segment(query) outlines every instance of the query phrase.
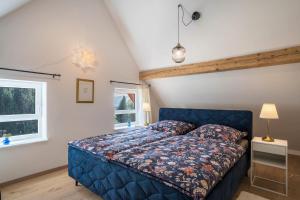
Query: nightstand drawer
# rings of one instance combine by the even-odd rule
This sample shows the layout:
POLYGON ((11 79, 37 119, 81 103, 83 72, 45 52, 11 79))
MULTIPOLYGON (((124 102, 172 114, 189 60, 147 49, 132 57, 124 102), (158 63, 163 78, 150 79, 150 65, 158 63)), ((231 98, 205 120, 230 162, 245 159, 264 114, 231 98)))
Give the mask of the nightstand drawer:
POLYGON ((253 143, 253 150, 256 151, 264 152, 273 154, 282 155, 286 155, 286 148, 282 146, 278 146, 269 144, 255 143, 253 143))

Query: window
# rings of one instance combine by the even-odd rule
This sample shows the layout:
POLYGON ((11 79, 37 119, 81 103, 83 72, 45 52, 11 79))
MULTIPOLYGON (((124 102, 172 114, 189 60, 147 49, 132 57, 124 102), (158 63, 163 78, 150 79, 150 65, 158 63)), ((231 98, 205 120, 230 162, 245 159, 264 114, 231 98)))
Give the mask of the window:
POLYGON ((114 119, 114 125, 115 129, 121 128, 132 127, 136 126, 138 123, 138 112, 139 108, 138 97, 138 93, 137 89, 117 88, 116 87, 114 94, 114 108, 115 112, 114 119))
POLYGON ((20 143, 20 141, 39 139, 46 139, 46 83, 40 82, 23 81, 15 80, 10 80, 0 79, 0 138, 5 134, 10 134, 12 135, 10 139, 12 143, 20 143))

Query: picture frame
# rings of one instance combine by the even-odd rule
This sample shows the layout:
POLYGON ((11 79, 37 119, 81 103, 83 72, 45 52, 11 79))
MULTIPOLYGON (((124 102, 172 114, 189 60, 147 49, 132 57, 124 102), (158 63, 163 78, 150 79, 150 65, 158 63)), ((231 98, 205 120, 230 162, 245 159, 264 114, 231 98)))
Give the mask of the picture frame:
POLYGON ((76 83, 76 103, 94 103, 94 80, 84 79, 77 78, 76 83))

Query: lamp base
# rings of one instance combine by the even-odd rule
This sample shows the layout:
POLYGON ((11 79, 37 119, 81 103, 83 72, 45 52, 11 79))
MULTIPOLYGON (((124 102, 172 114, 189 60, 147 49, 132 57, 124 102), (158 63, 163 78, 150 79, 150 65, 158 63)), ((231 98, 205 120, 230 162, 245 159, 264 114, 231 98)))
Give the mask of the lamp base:
POLYGON ((273 138, 269 136, 266 136, 262 138, 263 141, 268 142, 274 142, 274 138, 273 138))

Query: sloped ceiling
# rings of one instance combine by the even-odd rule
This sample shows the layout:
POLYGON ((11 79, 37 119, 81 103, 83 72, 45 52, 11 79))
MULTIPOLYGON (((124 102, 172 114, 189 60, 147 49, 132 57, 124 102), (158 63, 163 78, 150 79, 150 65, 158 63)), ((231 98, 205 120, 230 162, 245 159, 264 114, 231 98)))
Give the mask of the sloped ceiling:
POLYGON ((0 3, 0 17, 2 17, 15 10, 22 6, 32 0, 1 0, 0 3))
MULTIPOLYGON (((260 50, 266 50, 279 48, 300 43, 299 36, 299 29, 297 25, 300 16, 299 9, 299 1, 295 0, 267 0, 263 1, 257 0, 248 0, 244 1, 234 0, 196 0, 180 0, 186 9, 192 12, 196 10, 202 13, 201 19, 187 27, 181 26, 181 44, 187 49, 187 55, 185 64, 246 54, 256 52, 260 50)), ((106 0, 107 5, 121 32, 129 48, 141 70, 150 69, 174 65, 171 59, 171 49, 176 45, 177 37, 177 5, 180 1, 168 0, 153 0, 149 1, 131 0, 122 1, 118 0, 106 0)))
MULTIPOLYGON (((149 1, 131 0, 122 1, 118 0, 106 0, 106 4, 135 60, 141 70, 153 69, 168 66, 174 66, 171 57, 171 50, 176 44, 177 30, 177 3, 181 3, 191 12, 197 10, 201 12, 202 16, 199 21, 181 29, 181 42, 187 51, 186 64, 223 58, 292 46, 300 44, 300 28, 299 24, 300 14, 300 0, 247 0, 243 1, 237 0, 183 0, 179 1, 169 0, 153 0, 149 1)), ((252 110, 254 115, 254 134, 261 136, 266 132, 265 121, 258 118, 262 103, 270 102, 275 103, 278 109, 280 120, 272 121, 272 133, 275 138, 289 139, 290 149, 296 149, 300 152, 300 134, 300 126, 298 117, 300 113, 300 78, 300 63, 281 66, 224 72, 150 80, 152 90, 160 107, 164 106, 171 107, 206 108, 233 109, 243 109, 252 110)))

